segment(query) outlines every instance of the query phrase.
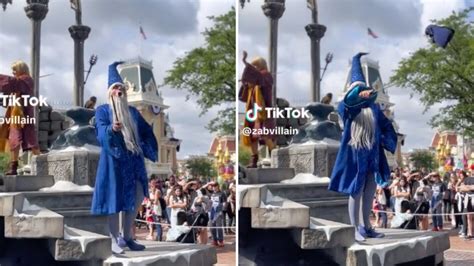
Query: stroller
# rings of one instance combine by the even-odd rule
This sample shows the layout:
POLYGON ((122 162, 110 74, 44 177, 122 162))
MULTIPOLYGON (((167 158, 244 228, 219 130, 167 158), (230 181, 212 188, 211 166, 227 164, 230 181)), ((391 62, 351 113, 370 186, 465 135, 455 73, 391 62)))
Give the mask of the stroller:
POLYGON ((172 227, 168 230, 166 238, 168 242, 190 243, 194 243, 195 240, 194 237, 192 226, 189 226, 188 219, 188 218, 185 212, 178 212, 177 215, 177 222, 176 226, 170 226, 172 227))
POLYGON ((209 217, 208 217, 207 213, 202 212, 196 213, 191 213, 179 212, 178 215, 178 225, 183 225, 185 221, 187 224, 191 224, 191 228, 188 232, 183 234, 177 238, 177 242, 184 243, 197 243, 196 238, 197 240, 197 234, 199 233, 199 229, 195 228, 192 227, 197 226, 207 226, 209 221, 209 217))
POLYGON ((408 220, 401 225, 400 228, 406 229, 415 230, 419 229, 419 223, 421 218, 420 218, 419 214, 428 214, 429 212, 430 207, 429 206, 429 202, 422 200, 418 201, 411 201, 413 202, 406 201, 402 201, 401 205, 401 209, 402 213, 408 211, 406 210, 410 210, 410 213, 414 215, 410 220, 408 220))

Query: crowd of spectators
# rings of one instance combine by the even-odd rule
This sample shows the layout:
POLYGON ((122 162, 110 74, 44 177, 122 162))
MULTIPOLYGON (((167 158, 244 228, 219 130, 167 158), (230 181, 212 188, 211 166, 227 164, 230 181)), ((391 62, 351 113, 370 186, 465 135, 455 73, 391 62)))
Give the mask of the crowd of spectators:
POLYGON ((390 227, 395 228, 440 231, 455 228, 459 228, 459 236, 467 240, 472 240, 474 235, 474 187, 474 168, 468 171, 460 170, 445 173, 429 172, 425 169, 417 170, 406 169, 397 169, 392 172, 391 179, 387 185, 378 187, 374 196, 374 213, 376 226, 384 228, 390 227), (444 228, 450 224, 451 228, 444 228))
POLYGON ((160 241, 169 241, 185 243, 194 243, 207 244, 210 237, 213 246, 224 247, 224 234, 235 234, 236 188, 234 181, 226 181, 221 184, 211 180, 191 179, 181 178, 172 175, 164 181, 153 174, 149 180, 149 197, 144 199, 137 217, 137 227, 141 228, 145 223, 148 229, 147 240, 160 241))

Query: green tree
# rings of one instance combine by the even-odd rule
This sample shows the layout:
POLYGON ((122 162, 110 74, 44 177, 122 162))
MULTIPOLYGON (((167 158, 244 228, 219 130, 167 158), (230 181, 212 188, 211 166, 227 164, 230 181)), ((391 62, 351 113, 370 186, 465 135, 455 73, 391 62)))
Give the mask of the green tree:
POLYGON ((432 126, 464 132, 465 135, 474 136, 474 24, 468 20, 468 15, 474 8, 472 7, 460 12, 454 12, 447 18, 433 22, 437 24, 453 28, 455 32, 454 37, 445 49, 436 46, 432 44, 427 47, 419 49, 400 62, 397 70, 391 78, 393 84, 403 88, 409 88, 421 95, 421 101, 427 110, 436 103, 443 103, 444 106, 438 114, 433 117, 430 122, 432 126))
POLYGON ((235 9, 233 7, 228 13, 215 17, 208 17, 214 22, 213 26, 202 33, 205 39, 205 45, 187 52, 185 56, 176 60, 164 81, 165 84, 177 89, 185 90, 189 93, 186 98, 188 101, 191 95, 198 97, 197 102, 201 109, 200 115, 205 114, 211 107, 220 107, 217 116, 210 121, 207 127, 212 133, 218 131, 224 134, 235 134, 235 61, 236 41, 235 37, 236 33, 235 9))
POLYGON ((8 169, 8 165, 10 160, 10 156, 6 153, 2 153, 1 155, 0 153, 0 173, 5 173, 8 169))
POLYGON ((213 163, 209 158, 205 157, 195 157, 188 159, 186 162, 186 167, 189 171, 190 174, 194 177, 204 177, 206 178, 216 176, 216 171, 213 163))
POLYGON ((251 156, 251 152, 250 149, 242 144, 239 144, 238 160, 239 164, 244 165, 244 166, 250 163, 251 156))
POLYGON ((415 151, 411 153, 409 158, 411 162, 416 169, 420 169, 424 167, 428 169, 435 169, 436 163, 435 156, 430 151, 424 150, 418 150, 420 151, 415 151))

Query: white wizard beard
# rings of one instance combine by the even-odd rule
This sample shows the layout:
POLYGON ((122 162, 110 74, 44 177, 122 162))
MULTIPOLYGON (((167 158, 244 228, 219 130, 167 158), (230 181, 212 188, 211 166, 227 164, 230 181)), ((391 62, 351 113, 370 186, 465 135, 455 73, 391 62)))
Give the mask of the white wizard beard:
POLYGON ((115 95, 111 95, 113 96, 109 96, 109 104, 112 109, 113 115, 113 120, 122 124, 121 132, 122 132, 127 150, 128 150, 135 154, 141 153, 141 150, 138 144, 139 137, 138 136, 138 131, 136 125, 134 121, 131 117, 126 96, 119 97, 115 95), (113 110, 115 106, 115 111, 113 110))
POLYGON ((352 122, 350 130, 351 130, 351 139, 348 144, 352 146, 356 149, 360 149, 363 148, 370 149, 373 147, 375 136, 375 120, 373 112, 371 108, 362 108, 361 112, 358 114, 352 122))

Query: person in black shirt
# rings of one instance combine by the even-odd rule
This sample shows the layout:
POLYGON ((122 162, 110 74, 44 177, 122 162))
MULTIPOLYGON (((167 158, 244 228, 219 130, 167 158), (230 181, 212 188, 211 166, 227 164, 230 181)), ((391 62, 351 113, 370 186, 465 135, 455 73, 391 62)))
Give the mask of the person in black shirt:
POLYGON ((224 247, 224 232, 222 228, 218 228, 224 226, 224 217, 223 208, 226 201, 225 194, 221 191, 218 183, 213 183, 213 192, 210 197, 212 206, 210 215, 211 223, 212 229, 211 227, 211 232, 213 239, 213 245, 215 246, 224 247))
MULTIPOLYGON (((465 197, 469 198, 465 201, 464 210, 467 212, 473 212, 474 210, 474 176, 469 176, 471 177, 466 177, 459 187, 459 191, 465 193, 465 197)), ((474 214, 468 214, 466 215, 467 229, 467 239, 473 239, 474 237, 474 214)))
POLYGON ((413 171, 412 171, 408 177, 407 181, 410 188, 411 193, 411 197, 409 198, 413 199, 415 195, 415 193, 420 186, 420 184, 421 176, 419 172, 413 171))

